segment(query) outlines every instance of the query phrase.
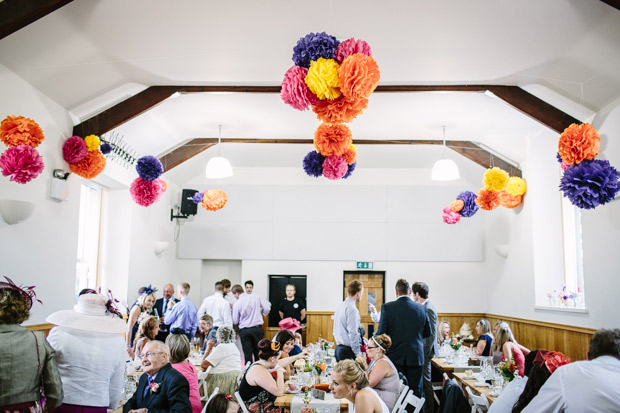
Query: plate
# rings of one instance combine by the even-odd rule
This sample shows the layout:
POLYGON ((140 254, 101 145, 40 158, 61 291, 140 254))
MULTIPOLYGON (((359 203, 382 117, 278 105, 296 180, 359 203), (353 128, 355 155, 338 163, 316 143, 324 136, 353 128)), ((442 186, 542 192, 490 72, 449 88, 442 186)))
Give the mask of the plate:
POLYGON ((484 382, 480 383, 481 382, 476 382, 475 381, 474 386, 479 387, 491 387, 488 383, 484 382))
POLYGON ((464 375, 463 378, 466 380, 475 380, 478 378, 474 375, 472 375, 470 376, 464 375))
POLYGON ((296 394, 301 392, 301 389, 295 390, 294 391, 289 389, 285 389, 285 393, 290 394, 296 394))

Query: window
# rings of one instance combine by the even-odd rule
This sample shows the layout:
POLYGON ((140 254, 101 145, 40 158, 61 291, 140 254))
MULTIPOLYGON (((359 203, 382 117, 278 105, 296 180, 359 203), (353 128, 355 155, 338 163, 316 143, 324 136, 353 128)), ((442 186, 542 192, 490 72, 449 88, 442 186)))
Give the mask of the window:
POLYGON ((95 288, 97 284, 97 274, 99 243, 101 200, 101 188, 93 183, 81 184, 79 214, 79 223, 77 252, 75 293, 77 301, 77 296, 80 291, 85 288, 95 288))
POLYGON ((583 264, 582 234, 581 227, 581 211, 569 202, 568 198, 562 197, 563 246, 564 266, 564 284, 568 295, 573 297, 569 303, 564 303, 559 298, 556 303, 562 306, 569 306, 575 308, 585 308, 585 298, 583 292, 584 281, 583 264))

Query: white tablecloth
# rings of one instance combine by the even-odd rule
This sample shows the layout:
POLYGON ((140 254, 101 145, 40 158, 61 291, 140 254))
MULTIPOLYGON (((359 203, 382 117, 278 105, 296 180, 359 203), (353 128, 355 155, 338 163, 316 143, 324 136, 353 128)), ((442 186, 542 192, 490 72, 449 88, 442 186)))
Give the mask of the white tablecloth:
MULTIPOLYGON (((309 406, 314 409, 318 409, 322 412, 338 413, 340 410, 340 399, 335 399, 331 393, 326 393, 325 400, 311 399, 309 406)), ((300 413, 302 407, 304 406, 303 401, 303 396, 301 393, 295 395, 291 401, 290 412, 293 413, 300 413)))

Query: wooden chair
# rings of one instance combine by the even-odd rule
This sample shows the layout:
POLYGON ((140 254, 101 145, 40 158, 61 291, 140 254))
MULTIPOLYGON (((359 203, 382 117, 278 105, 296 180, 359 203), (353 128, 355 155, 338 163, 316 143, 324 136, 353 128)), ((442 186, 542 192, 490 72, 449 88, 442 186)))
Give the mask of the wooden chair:
POLYGON ((203 394, 200 399, 202 403, 207 401, 209 397, 208 388, 206 380, 206 378, 211 370, 213 366, 209 366, 206 370, 198 373, 198 381, 199 391, 201 387, 203 391, 203 394))
POLYGON ((487 412, 490 406, 487 399, 485 395, 481 394, 477 395, 473 393, 469 386, 466 386, 466 390, 469 398, 470 403, 472 404, 472 408, 471 413, 482 413, 487 412))
POLYGON ((399 412, 399 411, 404 399, 406 396, 409 390, 409 386, 405 385, 403 381, 401 379, 400 384, 400 394, 393 409, 392 409, 391 413, 395 413, 399 412))
POLYGON ((400 408, 399 413, 407 413, 407 406, 412 406, 413 410, 413 413, 419 413, 424 406, 425 399, 417 397, 413 392, 413 390, 409 390, 400 408))
POLYGON ((234 394, 240 406, 243 413, 250 413, 240 395, 238 391, 237 390, 234 394))

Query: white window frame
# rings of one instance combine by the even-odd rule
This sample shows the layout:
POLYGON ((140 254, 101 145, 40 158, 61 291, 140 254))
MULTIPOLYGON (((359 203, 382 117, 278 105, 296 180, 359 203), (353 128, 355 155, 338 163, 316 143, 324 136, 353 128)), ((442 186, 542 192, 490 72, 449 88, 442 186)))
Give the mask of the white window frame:
POLYGON ((98 266, 101 217, 102 193, 102 187, 92 182, 85 182, 81 184, 80 191, 79 217, 78 226, 78 242, 76 256, 76 272, 75 295, 77 301, 77 295, 82 289, 87 288, 95 289, 98 282, 98 266))

